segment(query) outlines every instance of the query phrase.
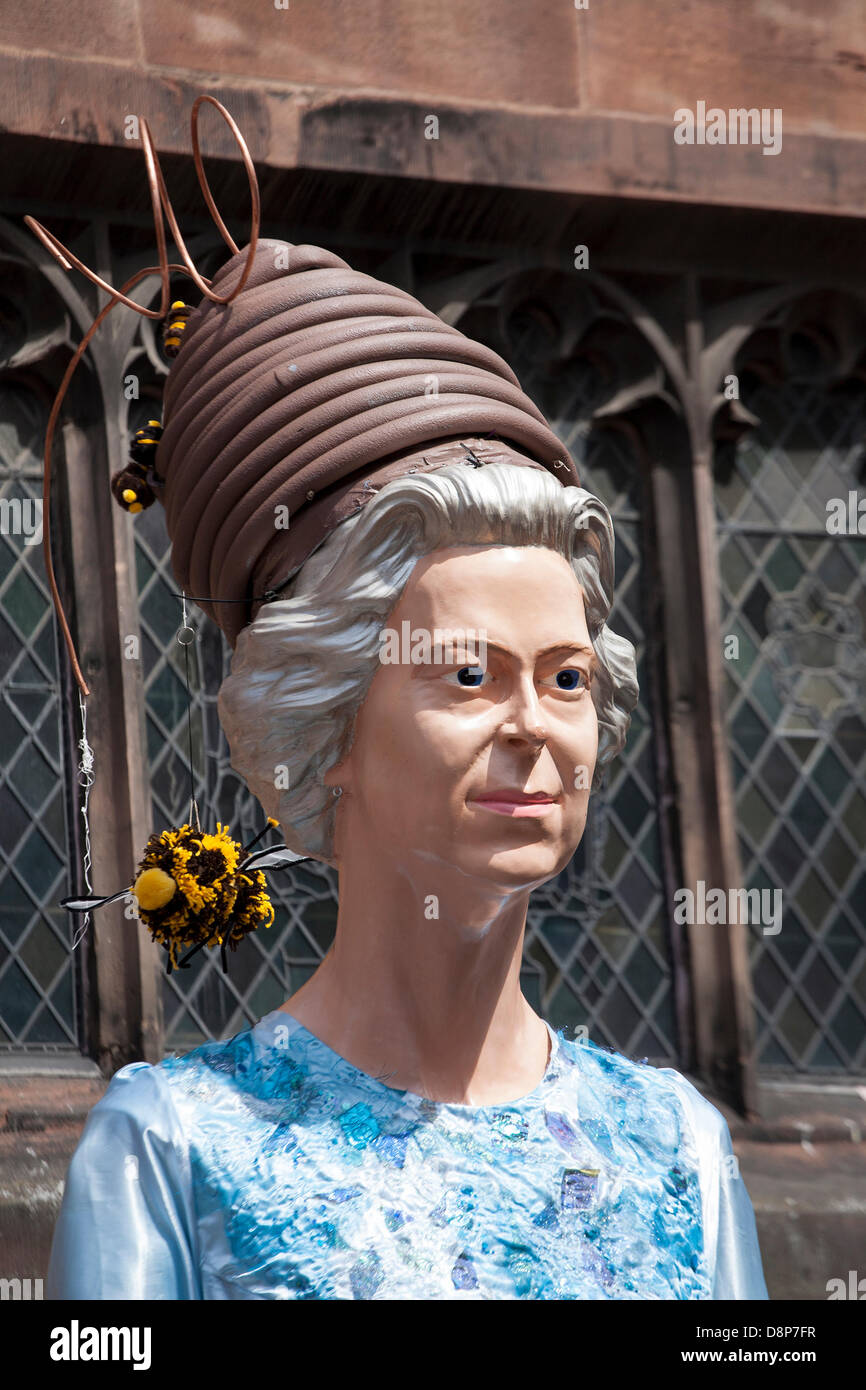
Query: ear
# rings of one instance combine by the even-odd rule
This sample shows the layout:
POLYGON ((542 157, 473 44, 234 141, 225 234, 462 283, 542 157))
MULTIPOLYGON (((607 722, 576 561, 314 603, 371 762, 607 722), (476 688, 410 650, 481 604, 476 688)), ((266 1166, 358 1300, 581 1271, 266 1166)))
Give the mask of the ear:
POLYGON ((322 781, 323 785, 327 787, 331 787, 340 786, 345 788, 348 779, 350 775, 350 771, 349 767, 350 759, 347 757, 340 762, 332 766, 323 774, 322 781))

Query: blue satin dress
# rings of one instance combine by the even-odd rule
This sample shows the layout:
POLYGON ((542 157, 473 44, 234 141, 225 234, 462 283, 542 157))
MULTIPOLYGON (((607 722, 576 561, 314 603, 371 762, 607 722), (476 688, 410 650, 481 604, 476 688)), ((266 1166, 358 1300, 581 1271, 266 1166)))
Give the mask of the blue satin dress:
POLYGON ((93 1300, 392 1299, 767 1299, 753 1212, 722 1115, 677 1071, 652 1067, 551 1031, 551 1057, 537 1089, 515 1102, 484 1106, 437 1103, 389 1086, 355 1068, 284 1011, 274 1011, 227 1042, 206 1044, 186 1056, 123 1066, 91 1113, 71 1163, 54 1239, 47 1283, 48 1298, 93 1300))

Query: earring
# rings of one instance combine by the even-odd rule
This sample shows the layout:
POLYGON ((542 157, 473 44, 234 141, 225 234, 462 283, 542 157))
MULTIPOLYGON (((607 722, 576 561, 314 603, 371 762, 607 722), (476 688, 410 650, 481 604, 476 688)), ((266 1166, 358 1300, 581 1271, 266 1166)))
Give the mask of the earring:
POLYGON ((343 788, 335 785, 332 789, 332 795, 336 797, 342 796, 343 788))

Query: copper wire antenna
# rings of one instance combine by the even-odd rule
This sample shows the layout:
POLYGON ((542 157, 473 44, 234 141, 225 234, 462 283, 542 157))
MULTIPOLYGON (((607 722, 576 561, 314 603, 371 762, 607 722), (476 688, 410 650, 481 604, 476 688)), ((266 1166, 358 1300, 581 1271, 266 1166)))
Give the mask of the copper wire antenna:
POLYGON ((188 275, 206 298, 216 304, 229 304, 243 289, 252 270, 259 235, 261 210, 259 185, 249 149, 234 119, 223 105, 208 93, 195 98, 190 115, 192 151, 198 182, 212 219, 233 256, 240 253, 217 208, 204 170, 198 134, 199 109, 204 102, 214 106, 226 122, 239 149, 247 175, 251 200, 250 234, 245 264, 237 285, 228 295, 218 295, 210 288, 212 282, 198 272, 184 243, 166 187, 147 119, 138 117, 150 195, 159 263, 138 271, 118 290, 99 277, 32 216, 24 216, 25 223, 64 270, 77 269, 111 298, 89 327, 69 363, 51 407, 45 437, 43 484, 43 552, 49 585, 76 682, 84 696, 91 694, 82 674, 56 582, 50 547, 50 492, 52 449, 57 422, 72 376, 97 329, 115 306, 121 303, 147 319, 164 320, 170 308, 170 273, 188 275), (128 297, 127 292, 140 281, 153 274, 161 277, 160 307, 151 310, 128 297), (168 263, 165 222, 166 219, 183 264, 168 263))

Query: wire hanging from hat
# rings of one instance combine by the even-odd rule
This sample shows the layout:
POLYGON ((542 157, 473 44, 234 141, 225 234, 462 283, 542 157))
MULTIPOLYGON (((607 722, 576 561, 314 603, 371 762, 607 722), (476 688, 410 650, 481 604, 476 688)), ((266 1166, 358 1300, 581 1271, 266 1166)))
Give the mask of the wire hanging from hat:
POLYGON ((190 644, 196 641, 196 632, 189 623, 186 602, 186 595, 182 594, 183 611, 182 616, 182 625, 176 636, 176 641, 183 647, 185 667, 185 682, 187 698, 187 717, 188 755, 190 779, 190 824, 195 820, 195 828, 201 830, 199 812, 195 794, 195 780, 193 762, 193 748, 191 715, 192 697, 190 681, 189 650, 190 644))
MULTIPOLYGON (((81 812, 84 824, 84 842, 83 875, 86 888, 92 893, 91 875, 92 863, 89 811, 90 792, 94 778, 94 754, 87 737, 85 698, 79 689, 78 696, 82 730, 82 737, 79 742, 80 758, 77 770, 79 783, 83 788, 81 812)), ((81 923, 74 935, 70 949, 74 950, 79 944, 85 934, 90 921, 90 913, 85 913, 81 923)))

